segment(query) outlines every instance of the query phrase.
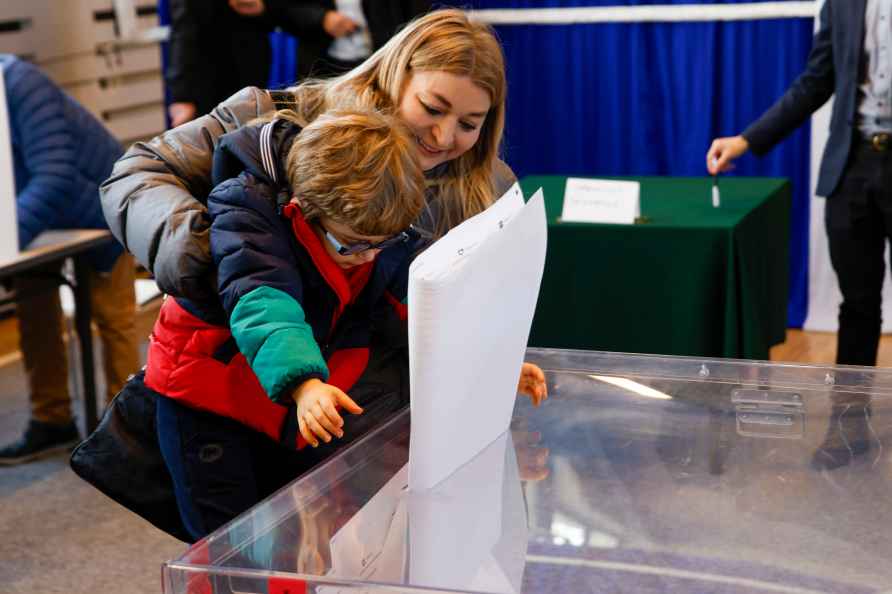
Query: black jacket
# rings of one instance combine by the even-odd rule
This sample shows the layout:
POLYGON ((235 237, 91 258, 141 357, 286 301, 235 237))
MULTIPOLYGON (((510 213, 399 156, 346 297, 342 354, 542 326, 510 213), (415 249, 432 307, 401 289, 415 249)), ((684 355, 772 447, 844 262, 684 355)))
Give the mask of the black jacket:
MULTIPOLYGON (((289 33, 298 37, 298 55, 297 76, 299 81, 315 73, 326 73, 325 68, 320 66, 319 60, 326 58, 328 49, 334 39, 324 31, 322 24, 325 13, 335 9, 335 2, 331 0, 297 1, 293 0, 268 0, 267 7, 270 18, 289 33)), ((373 51, 381 47, 404 25, 414 18, 431 10, 431 2, 427 0, 363 0, 362 6, 372 40, 373 51)))
POLYGON ((824 151, 818 179, 817 195, 830 196, 836 188, 844 171, 852 144, 855 127, 859 74, 862 70, 864 27, 866 0, 826 0, 820 15, 820 30, 816 33, 806 69, 775 104, 743 132, 753 152, 758 155, 764 154, 803 123, 835 93, 836 97, 832 112, 829 138, 824 151))
POLYGON ((242 88, 249 86, 265 87, 268 82, 272 56, 268 35, 273 27, 269 17, 243 17, 229 7, 227 0, 169 0, 171 27, 168 68, 165 75, 171 102, 187 102, 196 104, 196 116, 208 113, 221 102, 242 88))

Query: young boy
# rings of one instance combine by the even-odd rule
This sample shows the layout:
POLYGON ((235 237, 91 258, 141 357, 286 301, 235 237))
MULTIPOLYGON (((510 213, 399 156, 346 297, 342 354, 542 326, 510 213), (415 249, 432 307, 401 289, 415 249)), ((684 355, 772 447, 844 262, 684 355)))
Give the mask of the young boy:
POLYGON ((293 113, 281 112, 269 123, 248 126, 223 137, 215 154, 213 168, 215 187, 208 199, 211 250, 216 267, 220 301, 203 303, 167 298, 152 333, 144 383, 161 394, 156 416, 160 447, 174 483, 179 510, 187 530, 197 540, 296 477, 316 459, 298 451, 307 443, 314 447, 345 434, 339 408, 358 415, 364 410, 346 394, 368 364, 372 325, 386 325, 405 314, 408 263, 415 246, 410 225, 424 205, 424 176, 416 161, 413 135, 394 117, 372 112, 336 112, 323 115, 302 129, 293 113))

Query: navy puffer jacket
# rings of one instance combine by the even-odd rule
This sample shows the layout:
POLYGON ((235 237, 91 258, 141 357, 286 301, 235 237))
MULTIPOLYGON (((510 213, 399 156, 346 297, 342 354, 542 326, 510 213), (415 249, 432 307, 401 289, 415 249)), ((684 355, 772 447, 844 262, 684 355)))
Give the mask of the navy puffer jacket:
MULTIPOLYGON (((32 65, 12 55, 0 54, 6 90, 14 165, 19 240, 20 248, 24 248, 41 232, 51 229, 86 228, 108 229, 100 203, 98 187, 110 175, 113 165, 123 152, 121 146, 94 116, 62 91, 45 75, 32 65)), ((108 271, 123 250, 116 241, 90 251, 89 257, 92 265, 99 271, 108 271)))

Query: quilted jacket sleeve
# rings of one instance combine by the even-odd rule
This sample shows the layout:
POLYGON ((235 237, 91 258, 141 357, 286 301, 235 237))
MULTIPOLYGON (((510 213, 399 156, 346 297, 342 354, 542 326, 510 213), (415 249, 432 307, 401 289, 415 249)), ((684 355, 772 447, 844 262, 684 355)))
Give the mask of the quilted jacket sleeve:
POLYGON ((148 141, 134 144, 115 165, 111 176, 100 188, 103 211, 112 233, 154 276, 164 293, 199 301, 215 293, 209 246, 210 221, 206 207, 207 196, 211 189, 211 168, 214 149, 220 136, 273 109, 272 101, 267 92, 251 86, 237 93, 206 115, 148 141))
POLYGON ((7 64, 5 74, 10 121, 24 165, 30 176, 27 184, 17 192, 17 210, 20 248, 24 248, 41 232, 54 226, 69 206, 70 197, 75 185, 79 147, 65 116, 66 99, 61 90, 36 68, 21 60, 13 60, 7 64))

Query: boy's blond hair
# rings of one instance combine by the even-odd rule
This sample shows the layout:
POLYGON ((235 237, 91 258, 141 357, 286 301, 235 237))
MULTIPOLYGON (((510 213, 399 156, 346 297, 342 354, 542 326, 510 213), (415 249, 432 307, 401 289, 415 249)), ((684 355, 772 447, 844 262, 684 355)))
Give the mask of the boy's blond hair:
MULTIPOLYGON (((298 134, 287 156, 285 164, 293 195, 299 200, 304 216, 309 220, 325 217, 349 227, 358 234, 372 236, 390 236, 405 230, 419 215, 424 205, 425 182, 423 173, 416 159, 417 153, 412 134, 402 122, 393 116, 374 111, 336 110, 318 116, 298 134)), ((276 116, 296 122, 300 119, 293 112, 281 111, 276 116)))

